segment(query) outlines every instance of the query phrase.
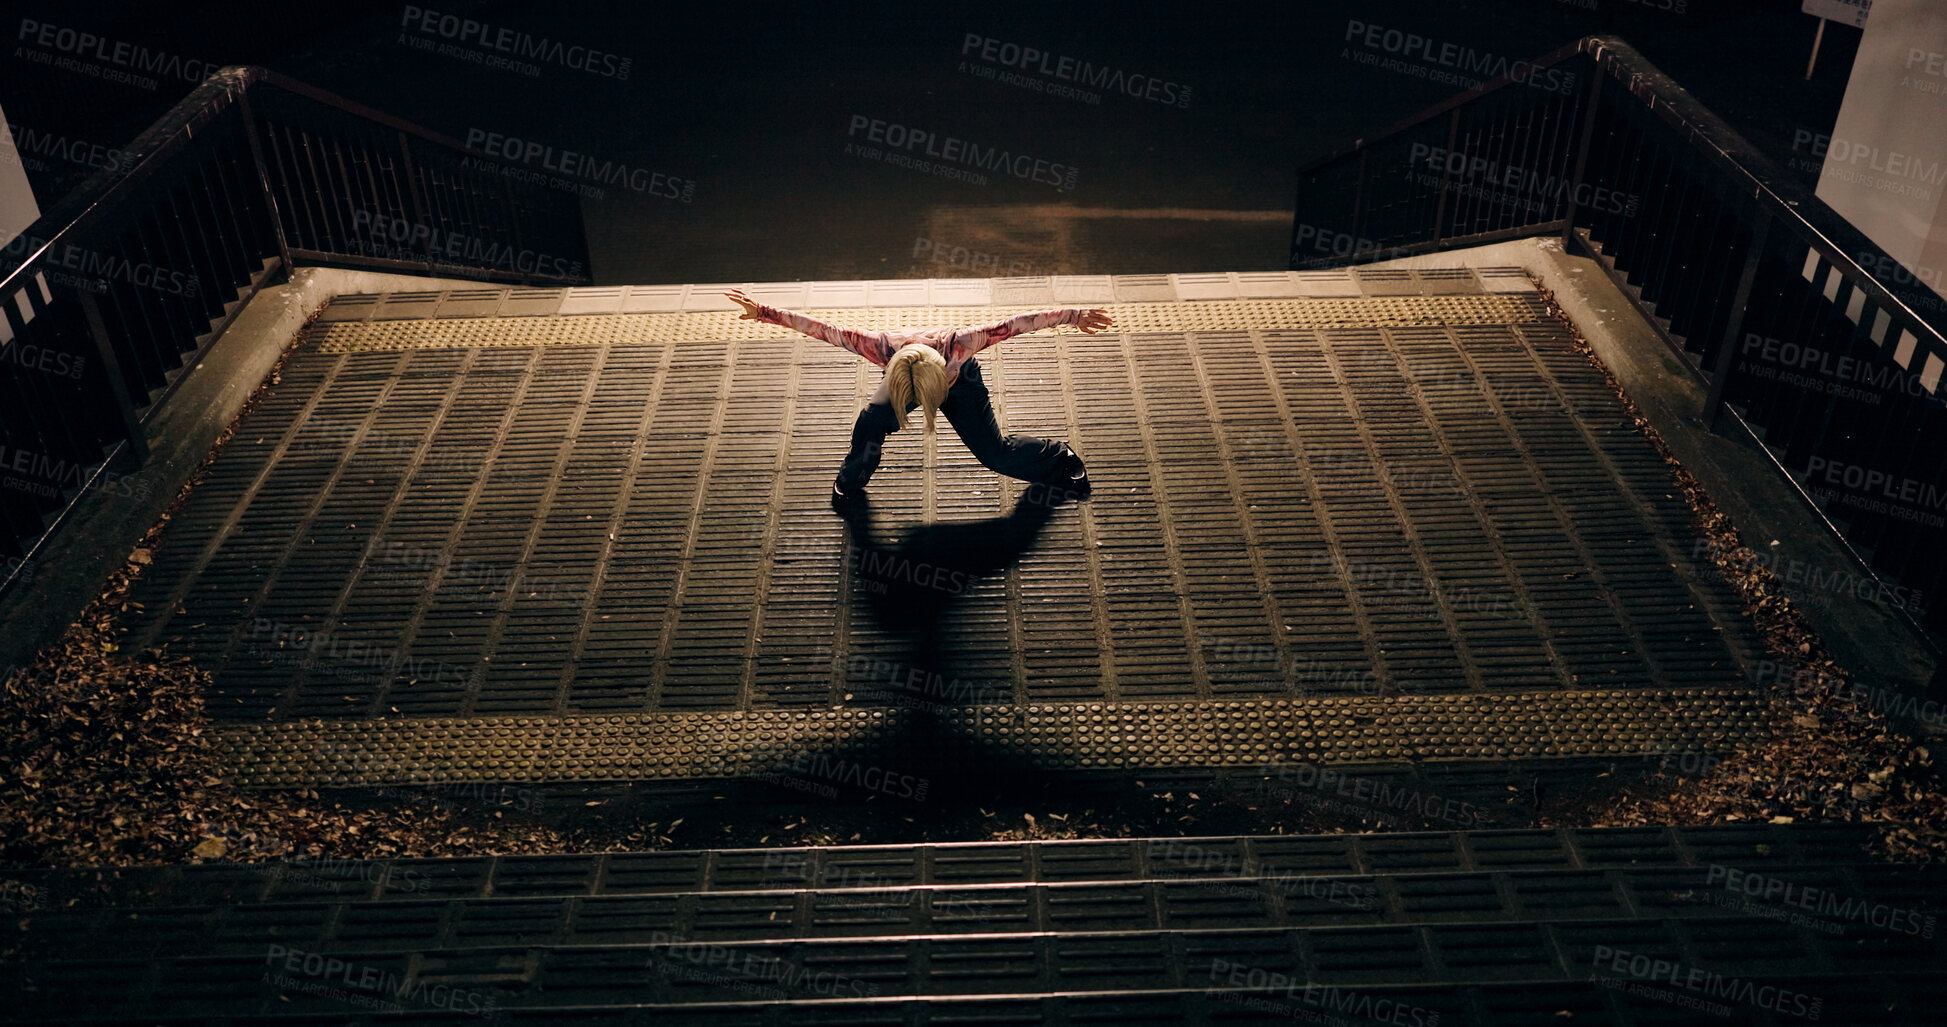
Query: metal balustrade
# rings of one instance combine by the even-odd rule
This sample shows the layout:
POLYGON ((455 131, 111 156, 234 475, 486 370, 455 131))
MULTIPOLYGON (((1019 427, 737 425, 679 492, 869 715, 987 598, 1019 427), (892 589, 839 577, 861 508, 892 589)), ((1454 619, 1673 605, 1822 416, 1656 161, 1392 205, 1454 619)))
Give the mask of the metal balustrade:
POLYGON ((127 147, 125 157, 55 205, 0 254, 0 554, 0 588, 31 578, 33 548, 84 496, 106 490, 130 491, 125 471, 147 459, 146 422, 256 290, 305 264, 465 278, 496 283, 572 285, 591 281, 579 199, 502 167, 484 152, 260 68, 228 67, 216 73, 127 147))
POLYGON ((1922 628, 1947 631, 1947 605, 1932 598, 1947 582, 1947 418, 1938 386, 1947 364, 1947 302, 1905 273, 1886 253, 1621 40, 1591 37, 1570 44, 1300 170, 1289 266, 1296 269, 1360 263, 1557 232, 1593 255, 1706 387, 1704 418, 1742 417, 1812 508, 1873 574, 1860 579, 1891 592, 1922 628))

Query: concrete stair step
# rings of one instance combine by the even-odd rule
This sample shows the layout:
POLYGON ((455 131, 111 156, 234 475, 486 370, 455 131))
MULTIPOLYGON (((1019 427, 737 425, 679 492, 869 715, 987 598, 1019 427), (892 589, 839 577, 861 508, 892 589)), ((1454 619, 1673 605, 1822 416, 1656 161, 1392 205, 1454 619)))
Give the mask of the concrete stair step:
POLYGON ((1447 1023, 1502 1023, 1524 1004, 1616 1012, 1631 987, 1708 1000, 1702 985, 1843 1004, 1899 1003, 1944 956, 1932 928, 1943 901, 1943 868, 1875 864, 1863 853, 1866 828, 1754 826, 978 843, 396 861, 281 870, 231 865, 15 875, 9 893, 24 901, 0 974, 28 1021, 235 1017, 230 1022, 359 1022, 381 1010, 423 1017, 496 1010, 509 1016, 748 1015, 781 1002, 802 1015, 901 1023, 1038 1008, 1088 1020, 1108 1005, 1189 1022, 1230 1022, 1233 1015, 1390 1005, 1447 1023))

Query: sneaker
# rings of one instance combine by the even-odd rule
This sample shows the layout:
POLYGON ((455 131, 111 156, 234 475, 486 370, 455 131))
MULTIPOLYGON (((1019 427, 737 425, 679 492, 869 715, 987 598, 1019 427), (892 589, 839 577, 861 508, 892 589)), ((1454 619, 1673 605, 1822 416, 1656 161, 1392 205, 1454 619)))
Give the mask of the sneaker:
POLYGON ((1061 446, 1061 459, 1049 484, 1057 487, 1086 494, 1090 489, 1085 462, 1064 443, 1061 446))

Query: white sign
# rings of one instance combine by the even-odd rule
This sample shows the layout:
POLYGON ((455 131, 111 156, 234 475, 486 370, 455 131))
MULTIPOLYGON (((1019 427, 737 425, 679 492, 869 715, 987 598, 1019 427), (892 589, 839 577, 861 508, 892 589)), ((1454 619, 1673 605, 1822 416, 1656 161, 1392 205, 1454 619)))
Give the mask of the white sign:
POLYGON ((4 113, 0 113, 0 243, 10 242, 39 218, 40 212, 4 113))
POLYGON ((1879 276, 1900 285, 1917 281, 1947 296, 1947 130, 1947 5, 1938 0, 1879 0, 1877 15, 1864 30, 1835 126, 1824 144, 1823 163, 1816 195, 1859 229, 1899 265, 1879 276))
POLYGON ((1863 27, 1866 23, 1873 0, 1803 0, 1802 9, 1804 13, 1856 27, 1863 27))

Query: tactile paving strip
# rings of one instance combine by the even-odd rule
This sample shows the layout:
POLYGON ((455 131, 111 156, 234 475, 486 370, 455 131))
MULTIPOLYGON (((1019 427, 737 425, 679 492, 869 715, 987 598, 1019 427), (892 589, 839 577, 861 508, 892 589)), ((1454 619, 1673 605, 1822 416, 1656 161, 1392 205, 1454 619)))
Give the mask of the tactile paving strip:
MULTIPOLYGON (((1501 696, 1248 702, 971 707, 931 713, 924 745, 936 748, 943 739, 1047 769, 1159 768, 1419 760, 1463 761, 1575 756, 1595 757, 1702 751, 1724 747, 1764 727, 1765 705, 1753 694, 1656 690, 1501 696)), ((260 787, 310 787, 466 781, 557 781, 775 775, 817 784, 898 773, 912 762, 914 711, 896 708, 855 708, 811 712, 768 710, 709 715, 660 714, 571 718, 493 718, 299 722, 224 728, 220 733, 242 783, 260 787)))
MULTIPOLYGON (((357 353, 408 349, 653 344, 776 338, 778 327, 742 319, 736 311, 691 311, 533 318, 407 319, 320 323, 316 346, 322 353, 357 353)), ((1532 300, 1516 296, 1480 295, 1228 300, 1188 303, 1059 304, 1054 306, 1103 306, 1115 320, 1117 331, 1135 333, 1209 331, 1259 323, 1306 329, 1365 326, 1505 324, 1530 317, 1532 300)), ((804 308, 809 316, 868 331, 911 326, 984 324, 1021 313, 1020 306, 914 306, 908 307, 804 308)), ((1071 326, 1058 326, 1037 336, 1083 334, 1071 326)))

